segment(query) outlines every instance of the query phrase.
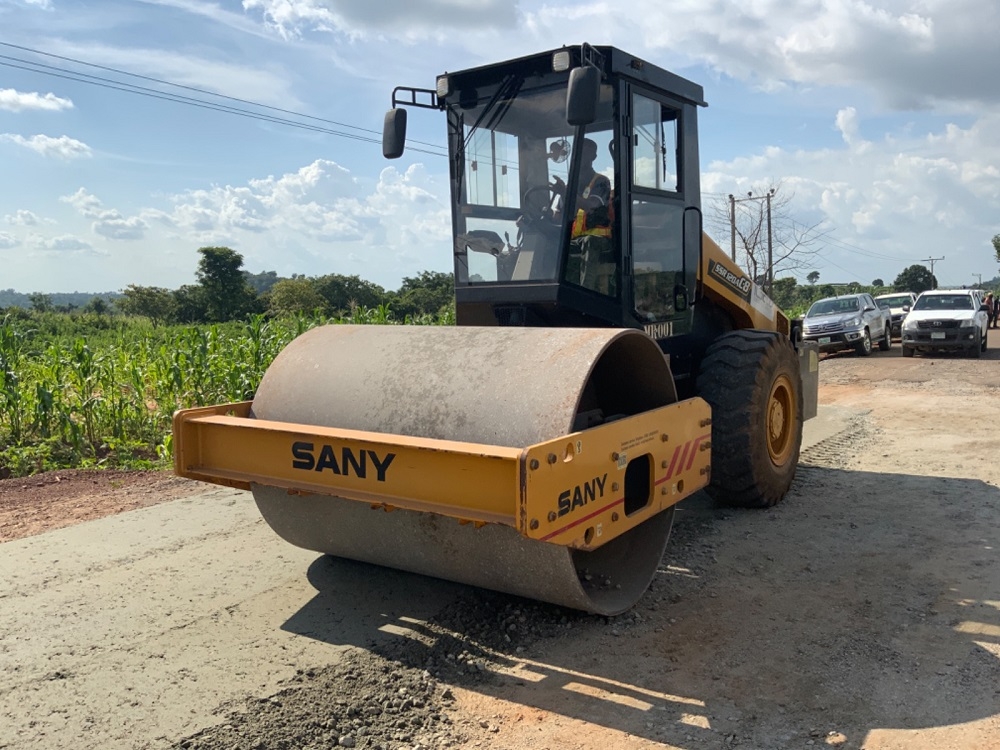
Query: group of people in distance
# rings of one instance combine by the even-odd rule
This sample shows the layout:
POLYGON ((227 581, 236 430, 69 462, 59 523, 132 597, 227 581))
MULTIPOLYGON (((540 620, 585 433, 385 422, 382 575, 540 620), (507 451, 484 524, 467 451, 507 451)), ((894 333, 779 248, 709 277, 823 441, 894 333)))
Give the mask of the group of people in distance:
POLYGON ((984 298, 984 302, 987 306, 988 324, 989 328, 997 328, 1000 321, 1000 295, 996 295, 992 292, 988 292, 984 298))

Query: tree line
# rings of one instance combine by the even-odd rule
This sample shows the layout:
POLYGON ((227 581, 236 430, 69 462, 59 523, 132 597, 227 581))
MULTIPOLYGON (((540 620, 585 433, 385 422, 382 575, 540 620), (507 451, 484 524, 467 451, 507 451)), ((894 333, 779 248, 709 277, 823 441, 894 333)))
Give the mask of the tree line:
MULTIPOLYGON (((195 283, 172 290, 153 286, 130 285, 120 292, 95 295, 75 294, 72 300, 87 299, 83 305, 58 304, 65 295, 30 294, 25 296, 33 310, 41 312, 71 312, 76 310, 101 316, 117 313, 148 318, 155 325, 214 323, 242 320, 261 314, 277 318, 302 314, 332 318, 351 318, 357 310, 377 311, 380 319, 402 321, 432 318, 445 323, 454 321, 453 274, 425 271, 413 277, 405 277, 399 290, 389 290, 355 275, 330 274, 311 277, 295 273, 291 278, 279 277, 273 270, 253 275, 243 268, 243 256, 228 247, 201 247, 195 283)), ((924 265, 914 264, 903 270, 889 285, 877 277, 870 286, 855 282, 844 284, 821 283, 818 270, 807 274, 808 285, 800 284, 795 277, 775 278, 770 295, 784 313, 797 318, 814 300, 843 293, 864 291, 875 295, 897 291, 920 292, 937 287, 938 281, 924 265)), ((1000 261, 1000 234, 994 240, 1000 261)), ((983 285, 993 289, 996 279, 983 285)))
POLYGON ((243 256, 229 247, 201 247, 196 273, 196 283, 173 289, 132 284, 117 294, 81 295, 89 298, 84 305, 58 304, 54 296, 35 292, 26 296, 32 310, 40 312, 72 312, 76 310, 101 316, 117 313, 148 318, 155 325, 215 323, 243 320, 262 314, 277 317, 301 314, 337 318, 348 317, 360 309, 381 311, 381 318, 391 318, 400 322, 427 317, 454 320, 453 274, 425 271, 413 277, 405 277, 399 290, 389 290, 355 275, 331 274, 313 277, 297 274, 290 278, 279 277, 274 271, 252 274, 243 269, 243 256))

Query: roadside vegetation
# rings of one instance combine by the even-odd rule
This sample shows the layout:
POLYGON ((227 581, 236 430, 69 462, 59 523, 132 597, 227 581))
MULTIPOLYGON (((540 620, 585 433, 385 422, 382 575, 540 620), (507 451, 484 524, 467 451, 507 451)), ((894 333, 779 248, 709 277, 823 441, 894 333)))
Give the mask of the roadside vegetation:
MULTIPOLYGON (((399 323, 387 308, 356 308, 351 314, 333 317, 299 314, 277 319, 258 314, 246 320, 223 323, 163 326, 138 317, 48 312, 8 311, 0 317, 0 477, 25 475, 53 469, 77 467, 166 468, 171 456, 171 415, 177 408, 250 399, 269 364, 281 349, 296 336, 317 325, 346 323, 385 324, 399 323)), ((414 324, 453 323, 448 315, 425 315, 407 320, 414 324)))
POLYGON ((77 310, 58 310, 42 295, 33 295, 32 308, 12 307, 0 310, 0 478, 78 467, 167 468, 171 459, 171 416, 177 408, 250 399, 271 361, 294 337, 315 326, 329 324, 454 324, 451 275, 428 273, 404 281, 403 289, 391 293, 354 277, 330 276, 314 279, 277 280, 263 293, 257 292, 241 269, 242 257, 227 248, 202 248, 197 284, 173 292, 132 286, 110 303, 102 298, 77 310))

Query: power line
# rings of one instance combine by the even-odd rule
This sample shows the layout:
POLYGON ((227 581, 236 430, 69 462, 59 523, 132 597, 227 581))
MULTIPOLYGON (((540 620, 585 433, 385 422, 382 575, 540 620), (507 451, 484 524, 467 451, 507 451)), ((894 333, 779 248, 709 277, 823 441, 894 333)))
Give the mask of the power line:
MULTIPOLYGON (((263 121, 291 126, 368 142, 379 143, 377 139, 343 132, 249 111, 211 102, 207 102, 188 97, 122 83, 100 78, 86 74, 54 68, 62 72, 47 71, 3 61, 3 59, 15 59, 0 54, 0 65, 43 74, 109 89, 226 113, 233 114, 263 121)), ((40 65, 35 62, 28 65, 40 65)), ((53 68, 45 65, 41 67, 53 68)))
MULTIPOLYGON (((0 65, 104 88, 236 115, 258 120, 371 143, 381 143, 381 139, 342 131, 254 111, 221 103, 161 90, 7 55, 0 55, 0 65)), ((6 42, 0 41, 0 46, 16 49, 68 62, 206 95, 300 118, 326 123, 367 133, 379 134, 378 131, 259 103, 165 80, 117 69, 6 42)), ((439 156, 446 156, 444 149, 436 144, 413 140, 408 142, 427 146, 434 150, 411 147, 413 151, 439 156)))
POLYGON ((218 93, 196 87, 176 83, 163 79, 143 75, 111 67, 85 61, 7 42, 0 41, 0 46, 7 47, 43 56, 135 78, 178 88, 270 110, 359 130, 379 135, 378 131, 323 118, 317 117, 218 93))

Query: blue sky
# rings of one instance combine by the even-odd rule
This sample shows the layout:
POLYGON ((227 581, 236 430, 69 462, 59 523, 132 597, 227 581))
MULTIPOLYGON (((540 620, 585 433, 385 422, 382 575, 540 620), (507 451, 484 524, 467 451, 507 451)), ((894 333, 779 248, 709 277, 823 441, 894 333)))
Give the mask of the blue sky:
MULTIPOLYGON (((462 0, 0 0, 0 287, 26 292, 113 291, 135 284, 174 288, 194 281, 199 246, 226 245, 243 254, 247 271, 289 275, 356 274, 390 289, 423 270, 450 271, 447 158, 410 149, 400 161, 385 162, 377 142, 393 86, 432 87, 437 74, 584 41, 617 46, 704 85, 708 107, 700 112, 703 206, 710 227, 729 195, 778 186, 787 237, 814 226, 817 234, 795 275, 818 271, 822 282, 892 280, 903 268, 931 257, 941 285, 969 285, 998 275, 990 238, 1000 232, 1000 55, 995 51, 1000 5, 984 0, 872 0, 635 0, 621 2, 462 0), (352 135, 321 132, 113 90, 115 80, 352 135), (189 87, 185 89, 111 72, 109 68, 189 87), (82 74, 100 77, 101 87, 68 79, 82 74), (244 100, 215 99, 202 91, 244 100)), ((411 113, 409 136, 439 149, 444 143, 443 116, 419 110, 411 113)), ((729 234, 718 228, 710 233, 726 248, 729 234)))

